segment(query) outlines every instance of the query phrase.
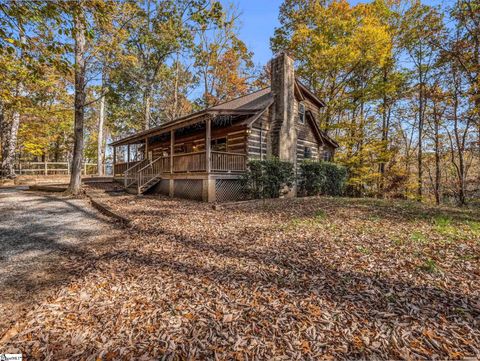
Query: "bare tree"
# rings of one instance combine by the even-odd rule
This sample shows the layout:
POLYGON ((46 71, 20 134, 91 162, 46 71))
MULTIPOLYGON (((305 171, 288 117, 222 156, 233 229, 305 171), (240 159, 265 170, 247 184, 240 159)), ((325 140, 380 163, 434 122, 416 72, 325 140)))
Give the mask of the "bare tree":
POLYGON ((473 126, 472 117, 465 113, 461 113, 462 109, 461 99, 464 95, 462 91, 462 77, 456 66, 452 65, 451 75, 452 79, 451 83, 452 87, 452 108, 450 118, 452 124, 446 128, 450 143, 450 151, 451 161, 455 169, 457 180, 456 182, 457 186, 455 191, 458 202, 461 205, 466 204, 466 180, 469 167, 469 163, 466 158, 467 143, 469 138, 469 134, 473 126))

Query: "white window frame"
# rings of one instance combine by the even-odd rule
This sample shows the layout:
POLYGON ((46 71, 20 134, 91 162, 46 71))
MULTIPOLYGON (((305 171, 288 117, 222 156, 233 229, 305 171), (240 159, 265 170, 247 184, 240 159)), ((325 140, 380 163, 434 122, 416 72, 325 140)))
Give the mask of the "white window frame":
POLYGON ((303 102, 299 102, 299 112, 298 110, 299 118, 299 123, 301 124, 305 124, 306 113, 305 104, 303 102))

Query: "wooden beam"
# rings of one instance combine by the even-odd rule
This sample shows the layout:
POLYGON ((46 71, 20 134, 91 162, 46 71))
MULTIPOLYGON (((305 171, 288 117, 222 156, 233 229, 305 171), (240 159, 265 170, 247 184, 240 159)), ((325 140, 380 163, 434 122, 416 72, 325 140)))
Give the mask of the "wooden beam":
POLYGON ((128 144, 127 147, 127 163, 130 163, 130 144, 128 144))
POLYGON ((206 172, 209 173, 211 172, 211 118, 206 119, 206 135, 205 140, 206 160, 206 172))

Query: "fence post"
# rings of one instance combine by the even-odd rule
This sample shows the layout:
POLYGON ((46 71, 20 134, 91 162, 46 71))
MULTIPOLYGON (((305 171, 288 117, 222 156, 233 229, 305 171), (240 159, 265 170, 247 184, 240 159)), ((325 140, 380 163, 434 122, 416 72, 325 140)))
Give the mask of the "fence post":
POLYGON ((84 163, 84 175, 87 175, 87 163, 84 163))
POLYGON ((70 163, 68 159, 67 160, 67 175, 70 175, 70 163))
POLYGON ((45 176, 48 175, 48 168, 46 160, 44 163, 44 174, 45 176))

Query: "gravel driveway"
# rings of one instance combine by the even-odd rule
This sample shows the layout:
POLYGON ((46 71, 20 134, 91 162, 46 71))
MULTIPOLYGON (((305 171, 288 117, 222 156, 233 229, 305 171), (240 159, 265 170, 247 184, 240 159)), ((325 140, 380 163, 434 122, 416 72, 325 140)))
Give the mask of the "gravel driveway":
POLYGON ((114 231, 108 219, 92 208, 85 199, 71 199, 58 194, 34 193, 12 188, 0 189, 0 287, 1 291, 0 306, 0 338, 21 316, 24 311, 28 311, 33 305, 79 274, 82 267, 77 264, 90 252, 86 246, 104 239, 114 231))

